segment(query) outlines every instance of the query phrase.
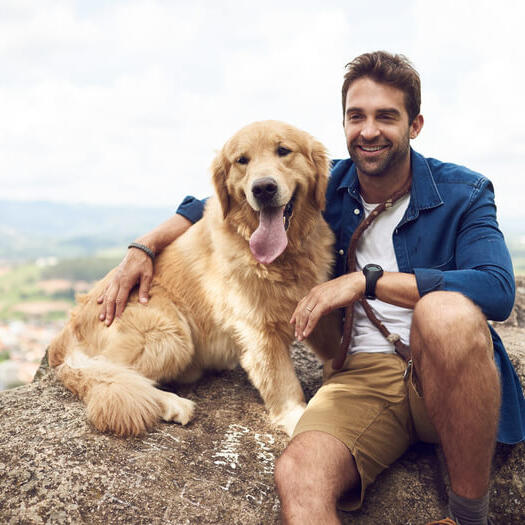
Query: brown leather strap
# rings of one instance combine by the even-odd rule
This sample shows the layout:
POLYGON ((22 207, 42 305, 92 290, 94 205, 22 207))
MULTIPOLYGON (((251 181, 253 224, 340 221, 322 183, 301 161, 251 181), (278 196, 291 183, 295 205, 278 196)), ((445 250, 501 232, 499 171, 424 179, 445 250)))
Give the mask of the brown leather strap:
POLYGON ((409 346, 404 344, 401 340, 399 334, 392 334, 385 326, 377 317, 368 303, 365 298, 361 299, 361 303, 369 319, 389 342, 393 344, 395 348, 397 353, 407 361, 411 360, 411 355, 409 346))
MULTIPOLYGON (((411 183, 411 178, 409 178, 403 187, 392 195, 390 198, 376 206, 368 216, 358 225, 351 238, 349 245, 347 256, 347 272, 350 273, 356 271, 356 253, 357 245, 363 233, 384 210, 393 206, 393 204, 403 197, 410 191, 411 183)), ((407 361, 410 359, 410 348, 402 342, 397 334, 391 334, 376 316, 364 297, 361 302, 369 319, 389 341, 393 343, 397 352, 407 361)), ((332 365, 333 369, 339 369, 343 366, 351 340, 351 336, 353 323, 353 303, 346 308, 343 335, 340 347, 333 360, 332 365)))

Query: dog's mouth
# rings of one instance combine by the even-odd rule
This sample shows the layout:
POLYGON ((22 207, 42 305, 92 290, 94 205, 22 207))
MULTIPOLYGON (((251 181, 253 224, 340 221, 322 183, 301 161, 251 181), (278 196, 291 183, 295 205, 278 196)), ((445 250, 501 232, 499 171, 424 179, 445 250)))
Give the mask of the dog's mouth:
POLYGON ((283 253, 288 243, 286 232, 288 230, 293 213, 293 208, 295 197, 295 192, 291 199, 285 206, 275 207, 265 207, 261 208, 259 216, 259 225, 252 235, 249 242, 252 253, 257 261, 265 265, 273 262, 277 257, 283 253))

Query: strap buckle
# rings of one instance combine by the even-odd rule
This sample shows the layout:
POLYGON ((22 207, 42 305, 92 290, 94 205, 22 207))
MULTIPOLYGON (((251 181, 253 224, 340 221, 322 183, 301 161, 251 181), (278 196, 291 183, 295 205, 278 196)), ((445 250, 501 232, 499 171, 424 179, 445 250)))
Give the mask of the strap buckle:
POLYGON ((404 373, 403 378, 404 381, 408 380, 411 374, 413 363, 412 359, 411 359, 407 362, 407 366, 404 373))

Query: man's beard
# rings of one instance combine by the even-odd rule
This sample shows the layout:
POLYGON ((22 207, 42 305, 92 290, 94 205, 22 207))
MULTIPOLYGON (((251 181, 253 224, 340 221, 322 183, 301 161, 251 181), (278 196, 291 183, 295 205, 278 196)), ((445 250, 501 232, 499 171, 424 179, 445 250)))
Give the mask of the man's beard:
MULTIPOLYGON (((358 170, 365 175, 372 176, 381 176, 397 166, 405 159, 410 147, 408 132, 396 148, 392 148, 392 143, 388 142, 388 148, 374 161, 367 160, 360 150, 357 143, 357 139, 347 146, 350 155, 358 170)), ((361 145, 367 147, 372 147, 380 145, 376 143, 362 143, 361 145)))

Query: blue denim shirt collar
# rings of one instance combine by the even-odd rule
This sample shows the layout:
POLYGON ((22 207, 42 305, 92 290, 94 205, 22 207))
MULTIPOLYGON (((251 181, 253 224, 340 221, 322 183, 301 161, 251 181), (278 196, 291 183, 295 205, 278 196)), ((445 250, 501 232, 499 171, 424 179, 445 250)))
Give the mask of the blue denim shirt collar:
MULTIPOLYGON (((412 179, 411 196, 410 203, 405 216, 405 221, 411 221, 418 217, 420 210, 435 208, 443 204, 443 200, 440 194, 427 161, 423 156, 416 152, 411 147, 411 159, 412 179)), ((350 170, 347 163, 343 162, 335 169, 346 169, 347 173, 343 178, 336 191, 347 191, 357 201, 359 201, 359 184, 356 166, 349 158, 347 162, 351 163, 350 170)))

